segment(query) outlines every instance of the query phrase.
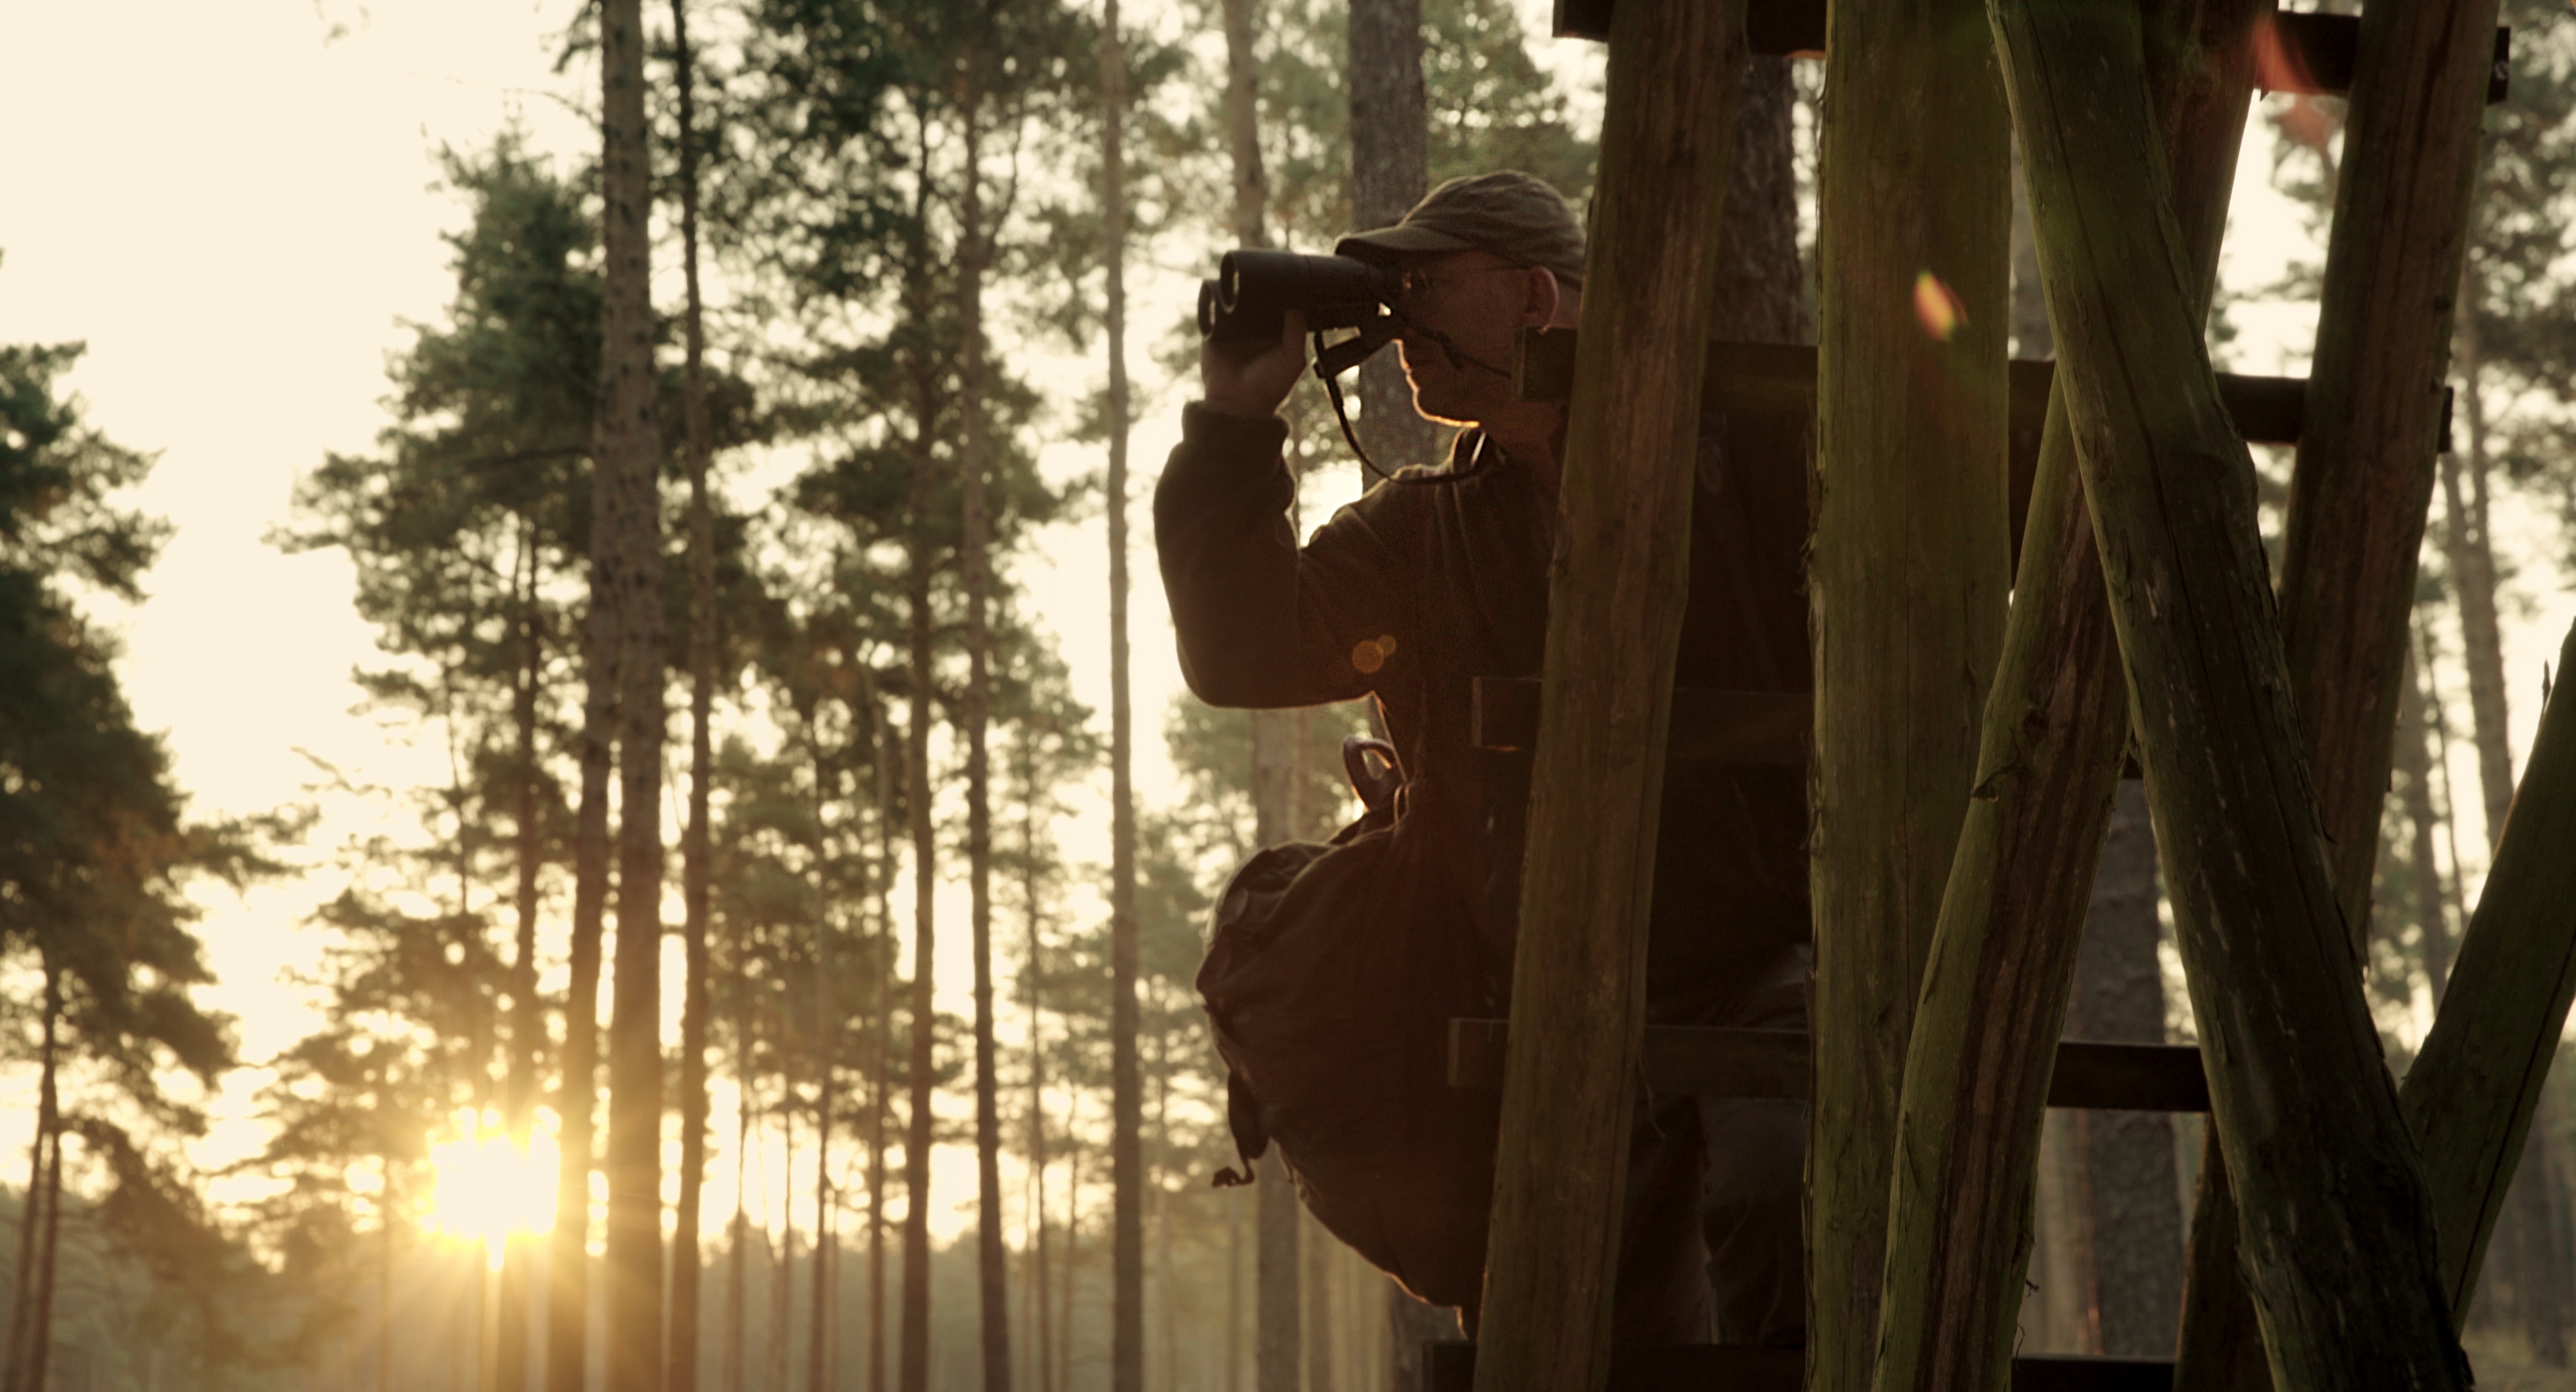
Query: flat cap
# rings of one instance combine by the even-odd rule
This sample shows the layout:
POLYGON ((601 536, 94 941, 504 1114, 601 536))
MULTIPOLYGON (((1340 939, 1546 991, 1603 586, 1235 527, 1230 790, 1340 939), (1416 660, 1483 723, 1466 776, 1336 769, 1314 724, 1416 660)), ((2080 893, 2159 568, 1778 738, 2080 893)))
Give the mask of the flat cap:
POLYGON ((1384 263, 1405 255, 1482 249, 1518 264, 1548 268, 1563 280, 1580 281, 1584 277, 1585 237, 1581 221, 1562 195, 1546 181, 1523 171, 1506 170, 1448 180, 1430 192, 1394 226, 1344 237, 1334 249, 1337 255, 1384 263))

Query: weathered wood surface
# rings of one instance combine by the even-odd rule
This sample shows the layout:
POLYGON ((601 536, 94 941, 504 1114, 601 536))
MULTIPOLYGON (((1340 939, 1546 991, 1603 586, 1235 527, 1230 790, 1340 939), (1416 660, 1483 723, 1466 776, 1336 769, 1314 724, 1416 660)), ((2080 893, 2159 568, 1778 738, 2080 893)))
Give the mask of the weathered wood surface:
MULTIPOLYGON (((2553 695, 2544 712, 2491 869, 2463 939, 2441 1011, 2400 1091, 2401 1106, 2421 1145, 2441 1240, 2442 1273, 2455 1318, 2465 1318, 2480 1267, 2576 993, 2576 832, 2576 697, 2553 695)), ((2576 630, 2571 630, 2556 666, 2562 686, 2576 656, 2576 630)))
MULTIPOLYGON (((2314 12, 2280 14, 2275 28, 2283 60, 2268 91, 2343 96, 2354 82, 2360 24, 2354 15, 2314 12)), ((1752 52, 1769 55, 1811 55, 1826 50, 1826 0, 1757 0, 1748 7, 1747 30, 1752 52)), ((1555 0, 1552 31, 1558 37, 1601 39, 1607 35, 1616 0, 1555 0)), ((2490 104, 2504 100, 2507 90, 2510 31, 2498 27, 2492 37, 2492 62, 2485 100, 2490 104)))
MULTIPOLYGON (((2045 425, 2001 666, 1986 708, 1977 783, 1949 881, 1907 1060, 1876 1373, 1880 1391, 1990 1388, 2002 1379, 2016 1342, 2043 1120, 2093 883, 2131 720, 2063 379, 2053 376, 2045 425)), ((2177 179, 2183 302, 2196 318, 2206 313, 2250 83, 2246 79, 2256 4, 2211 4, 2179 25, 2160 62, 2149 63, 2151 112, 2177 179)))
POLYGON ((1817 496, 1808 588, 1816 674, 1810 853, 1816 963, 1811 1009, 1816 1079, 1807 1163, 1810 1247, 1809 1382, 1819 1392, 1854 1392, 1871 1382, 1901 1080, 1915 1001, 1975 774, 1981 712, 2001 645, 2011 573, 2006 461, 2010 194, 2007 111, 1978 0, 1833 0, 1828 17, 1826 87, 1869 97, 1824 105, 1817 250, 1820 293, 1817 496), (1945 325, 1917 308, 1947 295, 1957 312, 1945 325))
POLYGON ((1550 593, 1551 612, 1510 1015, 1519 1022, 1502 1120, 1481 1335, 1489 1351, 1474 1377, 1478 1392, 1591 1392, 1609 1376, 1612 1285, 1644 998, 1644 965, 1669 701, 1682 622, 1699 407, 1695 349, 1708 340, 1733 111, 1745 66, 1742 0, 1631 2, 1613 32, 1582 319, 1594 348, 1580 360, 1570 411, 1550 593))
POLYGON ((2284 1388, 2465 1387, 2468 1379, 2439 1282, 2430 1200, 2380 1052, 2334 897, 2304 770, 2254 510, 2251 461, 2221 410, 2189 289, 2188 252, 2154 143, 2137 12, 2072 0, 1997 0, 1992 9, 2024 148, 2066 392, 2148 773, 2149 794, 2210 1076, 2215 1127, 2240 1194, 2241 1244, 2276 1381, 2284 1388))
MULTIPOLYGON (((1802 1354, 1798 1349, 1716 1345, 1626 1346, 1613 1359, 1611 1392, 1802 1392, 1802 1354)), ((2155 1360, 2056 1355, 2016 1358, 2010 1366, 2010 1392, 2170 1392, 2175 1386, 2171 1363, 2155 1360)), ((1479 1361, 1476 1344, 1442 1340, 1428 1346, 1428 1392, 1467 1392, 1479 1361)))
MULTIPOLYGON (((2349 115, 2304 425, 2291 490, 2280 579, 2280 625, 2304 750, 2356 973, 2368 932, 2371 889, 2436 451, 2449 443, 2446 373, 2459 271, 2467 240, 2494 0, 2447 5, 2382 6, 2362 21, 2359 66, 2349 115)), ((2228 1170, 2209 1140, 2191 1254, 2191 1279, 2178 1356, 2193 1385, 2253 1392, 2270 1383, 2230 1232, 2228 1170)))
MULTIPOLYGON (((1642 1044, 1642 1077, 1650 1092, 1806 1101, 1812 1088, 1809 1037, 1800 1031, 1709 1027, 1647 1026, 1642 1044)), ((2062 1041, 2046 1092, 2049 1107, 2202 1113, 2208 1109, 2208 1089, 2198 1050, 2188 1046, 2062 1041)), ((1450 1085, 1483 1090, 1499 1090, 1504 1075, 1509 1023, 1501 1020, 1461 1019, 1451 1021, 1450 1085)))
POLYGON ((2280 579, 2281 632, 2338 891, 2358 957, 2367 936, 2371 884, 2390 769, 2393 730, 2435 463, 2454 315, 2478 161, 2487 34, 2493 29, 2497 0, 2462 0, 2452 4, 2381 6, 2363 19, 2359 70, 2349 110, 2302 430, 2287 512, 2280 579))
MULTIPOLYGON (((1668 760, 1804 766, 1813 719, 1812 702, 1803 694, 1678 687, 1672 692, 1666 753, 1668 760)), ((1479 677, 1472 684, 1470 744, 1493 749, 1524 750, 1536 748, 1540 723, 1542 684, 1530 679, 1479 677)))

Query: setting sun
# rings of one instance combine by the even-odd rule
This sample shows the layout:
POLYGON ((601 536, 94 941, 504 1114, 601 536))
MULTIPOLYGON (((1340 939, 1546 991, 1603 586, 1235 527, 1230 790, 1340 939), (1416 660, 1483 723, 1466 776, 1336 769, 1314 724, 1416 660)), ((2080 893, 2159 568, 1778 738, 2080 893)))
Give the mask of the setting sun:
POLYGON ((496 1268, 506 1240, 511 1234, 541 1232, 550 1228, 554 1217, 557 1153, 553 1138, 542 1128, 525 1145, 515 1141, 492 1119, 465 1112, 457 1116, 454 1137, 434 1143, 430 1152, 435 1188, 424 1226, 439 1234, 461 1240, 483 1242, 496 1268))

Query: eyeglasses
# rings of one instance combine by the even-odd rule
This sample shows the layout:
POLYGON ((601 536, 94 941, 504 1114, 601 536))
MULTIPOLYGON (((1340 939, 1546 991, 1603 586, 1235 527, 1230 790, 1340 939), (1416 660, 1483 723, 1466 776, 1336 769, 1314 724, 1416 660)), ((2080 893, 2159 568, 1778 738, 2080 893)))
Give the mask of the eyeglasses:
POLYGON ((1402 273, 1401 288, 1406 299, 1417 302, 1431 298, 1447 287, 1476 276, 1507 272, 1523 272, 1530 268, 1514 265, 1492 266, 1437 275, 1419 268, 1408 269, 1402 273))

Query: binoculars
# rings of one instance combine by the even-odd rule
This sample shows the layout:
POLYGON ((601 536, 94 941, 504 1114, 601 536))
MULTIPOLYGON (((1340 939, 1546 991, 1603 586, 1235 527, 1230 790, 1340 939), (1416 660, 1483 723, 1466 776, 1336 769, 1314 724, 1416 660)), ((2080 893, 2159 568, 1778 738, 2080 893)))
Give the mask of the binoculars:
POLYGON ((1201 282, 1197 321, 1203 337, 1215 340, 1276 340, 1282 332, 1285 312, 1294 309, 1303 312, 1308 330, 1382 327, 1379 344, 1392 336, 1392 324, 1381 325, 1402 292, 1402 275, 1396 269, 1343 256, 1314 256, 1274 250, 1241 249, 1224 254, 1217 279, 1201 282))

